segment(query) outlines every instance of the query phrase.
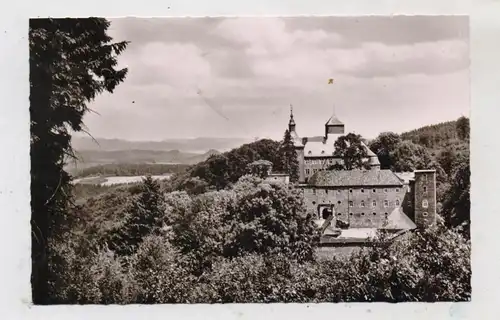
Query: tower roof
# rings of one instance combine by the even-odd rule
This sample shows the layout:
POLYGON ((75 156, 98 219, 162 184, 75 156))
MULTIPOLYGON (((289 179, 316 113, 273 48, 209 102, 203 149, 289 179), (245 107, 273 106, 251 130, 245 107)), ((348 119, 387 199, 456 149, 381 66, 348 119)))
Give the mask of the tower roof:
POLYGON ((333 126, 344 125, 338 118, 336 114, 336 107, 337 106, 333 105, 332 115, 331 116, 325 125, 328 126, 333 126))
POLYGON ((329 119, 325 125, 327 126, 344 125, 336 116, 334 113, 329 119))

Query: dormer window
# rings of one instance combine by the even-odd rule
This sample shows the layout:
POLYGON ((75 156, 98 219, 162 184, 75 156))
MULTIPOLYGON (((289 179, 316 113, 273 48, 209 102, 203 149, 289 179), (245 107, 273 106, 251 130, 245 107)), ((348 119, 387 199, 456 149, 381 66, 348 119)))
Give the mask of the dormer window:
POLYGON ((323 150, 322 149, 321 154, 325 154, 325 151, 323 150))
POLYGON ((311 155, 312 153, 312 151, 308 151, 308 155, 311 155))

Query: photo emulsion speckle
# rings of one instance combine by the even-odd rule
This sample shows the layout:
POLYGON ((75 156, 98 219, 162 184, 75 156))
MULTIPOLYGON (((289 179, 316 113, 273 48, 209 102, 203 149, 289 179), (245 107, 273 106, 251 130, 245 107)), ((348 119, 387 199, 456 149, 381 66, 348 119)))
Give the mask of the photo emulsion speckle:
POLYGON ((469 19, 465 16, 410 16, 214 18, 99 18, 33 19, 29 20, 32 279, 33 304, 128 304, 392 302, 471 301, 469 115, 470 104, 469 19))

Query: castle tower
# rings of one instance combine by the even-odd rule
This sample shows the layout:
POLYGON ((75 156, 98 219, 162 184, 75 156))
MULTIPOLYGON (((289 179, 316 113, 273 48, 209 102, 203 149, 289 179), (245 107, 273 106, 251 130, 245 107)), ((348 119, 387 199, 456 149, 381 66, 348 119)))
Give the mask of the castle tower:
POLYGON ((294 106, 290 105, 290 118, 288 126, 288 129, 290 133, 294 143, 295 149, 297 156, 299 167, 299 183, 305 183, 305 173, 304 150, 304 145, 301 139, 296 132, 296 126, 293 115, 293 107, 294 106))
POLYGON ((418 228, 425 228, 436 224, 436 170, 416 170, 413 184, 414 196, 414 221, 418 228))
POLYGON ((336 113, 334 108, 332 115, 329 119, 325 125, 325 139, 326 137, 328 140, 328 135, 340 135, 344 134, 345 130, 344 124, 337 118, 336 113))

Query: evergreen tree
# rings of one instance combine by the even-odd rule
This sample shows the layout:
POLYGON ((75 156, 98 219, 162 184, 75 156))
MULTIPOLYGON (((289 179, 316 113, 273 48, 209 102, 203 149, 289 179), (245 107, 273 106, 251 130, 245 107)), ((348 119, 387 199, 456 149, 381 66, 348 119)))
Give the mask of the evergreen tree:
POLYGON ((285 173, 288 173, 290 176, 290 182, 294 182, 298 181, 299 175, 299 166, 297 156, 295 149, 290 132, 286 129, 284 136, 281 146, 281 150, 283 165, 282 167, 285 173))
POLYGON ((30 98, 31 133, 30 146, 31 159, 32 257, 32 291, 34 304, 51 304, 49 289, 50 273, 57 275, 57 271, 50 271, 49 265, 54 266, 50 252, 50 246, 54 238, 63 237, 61 227, 65 224, 68 201, 70 197, 70 177, 63 169, 67 156, 73 156, 71 145, 71 131, 83 131, 82 117, 89 111, 87 103, 104 91, 113 92, 116 86, 125 79, 127 69, 115 69, 117 62, 116 57, 127 47, 127 42, 112 43, 112 38, 107 35, 107 30, 110 24, 107 20, 98 18, 68 19, 31 19, 29 23, 30 98))
POLYGON ((459 118, 456 123, 456 129, 458 137, 462 140, 466 140, 469 139, 470 135, 470 126, 469 119, 463 116, 459 118))
POLYGON ((128 255, 133 254, 146 236, 151 235, 159 234, 163 225, 163 219, 165 211, 165 204, 159 183, 148 176, 143 181, 140 187, 140 191, 137 200, 133 201, 129 210, 128 218, 122 227, 112 232, 111 235, 110 248, 120 255, 128 255))

